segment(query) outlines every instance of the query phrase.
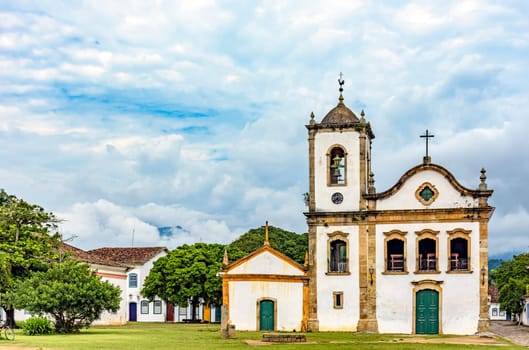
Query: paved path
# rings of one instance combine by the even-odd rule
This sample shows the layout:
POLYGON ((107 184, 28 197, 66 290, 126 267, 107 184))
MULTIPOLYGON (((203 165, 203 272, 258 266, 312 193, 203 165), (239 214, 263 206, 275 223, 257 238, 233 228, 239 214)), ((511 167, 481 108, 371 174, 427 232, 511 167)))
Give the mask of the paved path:
POLYGON ((490 321, 490 331, 517 344, 529 347, 529 327, 525 326, 519 326, 511 321, 490 321))

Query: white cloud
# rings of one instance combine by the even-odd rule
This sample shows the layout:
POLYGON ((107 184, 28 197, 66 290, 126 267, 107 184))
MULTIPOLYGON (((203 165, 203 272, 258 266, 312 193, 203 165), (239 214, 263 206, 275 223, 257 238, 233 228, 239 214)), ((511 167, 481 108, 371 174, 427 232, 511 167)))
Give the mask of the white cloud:
POLYGON ((305 126, 312 110, 319 121, 337 102, 337 74, 345 72, 345 103, 358 114, 363 107, 377 137, 373 143, 373 164, 379 191, 390 187, 408 168, 421 162, 424 148, 418 136, 428 128, 436 135, 431 148, 432 158, 448 169, 469 188, 478 184, 480 167, 487 167, 488 185, 496 190, 491 201, 497 208, 491 223, 491 237, 508 237, 501 228, 508 220, 513 230, 528 232, 521 221, 529 210, 524 179, 529 175, 527 152, 528 75, 529 9, 523 3, 499 4, 488 1, 410 2, 403 5, 332 1, 308 1, 297 7, 280 1, 230 6, 212 1, 146 2, 137 0, 126 5, 92 2, 74 4, 50 2, 0 4, 0 153, 4 166, 0 168, 1 188, 66 216, 66 232, 79 235, 79 246, 129 245, 133 229, 139 243, 171 245, 203 239, 226 242, 268 219, 274 225, 299 232, 306 231, 302 193, 307 191, 307 138, 305 126), (156 226, 181 226, 189 231, 175 231, 179 237, 168 241, 157 236, 156 226))

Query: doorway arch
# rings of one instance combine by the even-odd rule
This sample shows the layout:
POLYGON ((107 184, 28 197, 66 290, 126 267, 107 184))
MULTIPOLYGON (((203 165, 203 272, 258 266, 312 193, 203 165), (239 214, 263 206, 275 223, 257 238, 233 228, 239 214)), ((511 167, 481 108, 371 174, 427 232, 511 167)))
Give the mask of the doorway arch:
POLYGON ((277 318, 277 300, 273 298, 261 298, 257 300, 257 331, 272 331, 276 330, 277 318))
POLYGON ((415 288, 413 288, 413 334, 442 334, 442 289, 440 285, 443 281, 427 280, 415 282, 415 288))

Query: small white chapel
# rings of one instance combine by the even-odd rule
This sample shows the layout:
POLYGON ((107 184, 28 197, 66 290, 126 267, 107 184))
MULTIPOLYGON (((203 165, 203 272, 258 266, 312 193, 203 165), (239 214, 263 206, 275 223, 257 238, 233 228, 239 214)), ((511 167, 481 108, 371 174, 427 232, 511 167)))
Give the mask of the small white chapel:
POLYGON ((426 140, 426 153, 421 162, 404 173, 392 188, 377 192, 371 167, 371 145, 375 135, 362 110, 359 117, 345 105, 343 95, 343 80, 339 79, 340 91, 337 105, 318 122, 312 112, 308 126, 309 178, 308 211, 304 213, 308 224, 309 243, 306 263, 303 267, 272 248, 267 244, 246 257, 229 265, 226 260, 222 274, 225 317, 240 330, 355 331, 413 334, 472 334, 488 330, 488 223, 495 209, 487 203, 493 191, 487 187, 485 169, 481 169, 481 174, 474 190, 459 183, 452 173, 440 165, 433 163, 428 153, 428 141, 433 136, 427 131, 422 137, 426 140))

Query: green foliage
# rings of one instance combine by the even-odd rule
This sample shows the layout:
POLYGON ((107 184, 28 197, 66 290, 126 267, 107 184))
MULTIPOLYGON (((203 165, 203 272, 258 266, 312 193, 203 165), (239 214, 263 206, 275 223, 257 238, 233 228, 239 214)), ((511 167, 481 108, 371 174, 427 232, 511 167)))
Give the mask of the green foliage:
POLYGON ((54 329, 52 324, 49 319, 42 317, 31 317, 25 321, 16 323, 23 329, 24 334, 32 336, 37 335, 49 335, 54 333, 54 329))
MULTIPOLYGON (((269 240, 271 247, 277 250, 303 265, 305 259, 305 255, 308 249, 308 233, 298 234, 293 232, 287 231, 277 227, 269 226, 269 240)), ((263 226, 258 228, 252 229, 227 246, 234 252, 242 252, 246 255, 254 251, 262 246, 265 238, 265 227, 263 226)), ((230 253, 230 261, 233 261, 241 257, 236 254, 233 257, 230 253)))
POLYGON ((526 293, 526 287, 529 283, 529 271, 526 266, 529 266, 529 253, 513 256, 512 260, 502 262, 499 267, 492 271, 493 279, 498 287, 499 291, 499 301, 502 308, 511 313, 520 313, 521 311, 520 298, 526 293))
POLYGON ((190 299, 195 304, 200 297, 207 303, 213 303, 220 304, 222 295, 222 281, 217 275, 221 268, 224 246, 220 244, 197 243, 193 245, 185 245, 178 247, 165 256, 157 259, 145 280, 142 294, 151 300, 156 296, 177 305, 186 305, 190 299))
POLYGON ((16 308, 24 309, 34 314, 48 314, 54 319, 55 331, 59 333, 70 333, 79 331, 83 327, 87 327, 95 320, 99 318, 103 311, 118 311, 120 299, 120 289, 107 281, 103 281, 95 273, 90 270, 88 265, 69 260, 56 265, 44 272, 36 272, 29 278, 18 282, 14 291, 6 296, 16 308))
MULTIPOLYGON (((48 213, 41 207, 27 202, 7 193, 0 188, 0 294, 12 291, 17 280, 25 279, 34 271, 42 271, 47 269, 50 263, 56 262, 60 235, 56 231, 58 221, 52 213, 48 213)), ((7 298, 1 298, 0 306, 6 310, 7 324, 13 324, 13 305, 9 304, 7 298)))
POLYGON ((30 204, 25 201, 7 193, 0 189, 0 283, 0 293, 6 292, 11 287, 15 279, 27 277, 33 271, 45 270, 51 262, 57 260, 57 249, 60 236, 55 232, 58 221, 53 214, 46 212, 41 206, 30 204))
MULTIPOLYGON (((200 298, 207 303, 214 303, 220 306, 222 299, 222 282, 218 274, 221 270, 224 251, 226 248, 231 262, 232 262, 254 251, 262 246, 265 238, 265 227, 251 230, 229 245, 199 243, 192 245, 185 245, 178 247, 166 256, 159 259, 155 262, 149 274, 145 280, 142 294, 152 300, 156 296, 175 305, 185 305, 189 302, 196 304, 200 298)), ((269 227, 269 240, 272 247, 302 264, 304 260, 308 245, 307 234, 299 235, 274 227, 269 227)))

